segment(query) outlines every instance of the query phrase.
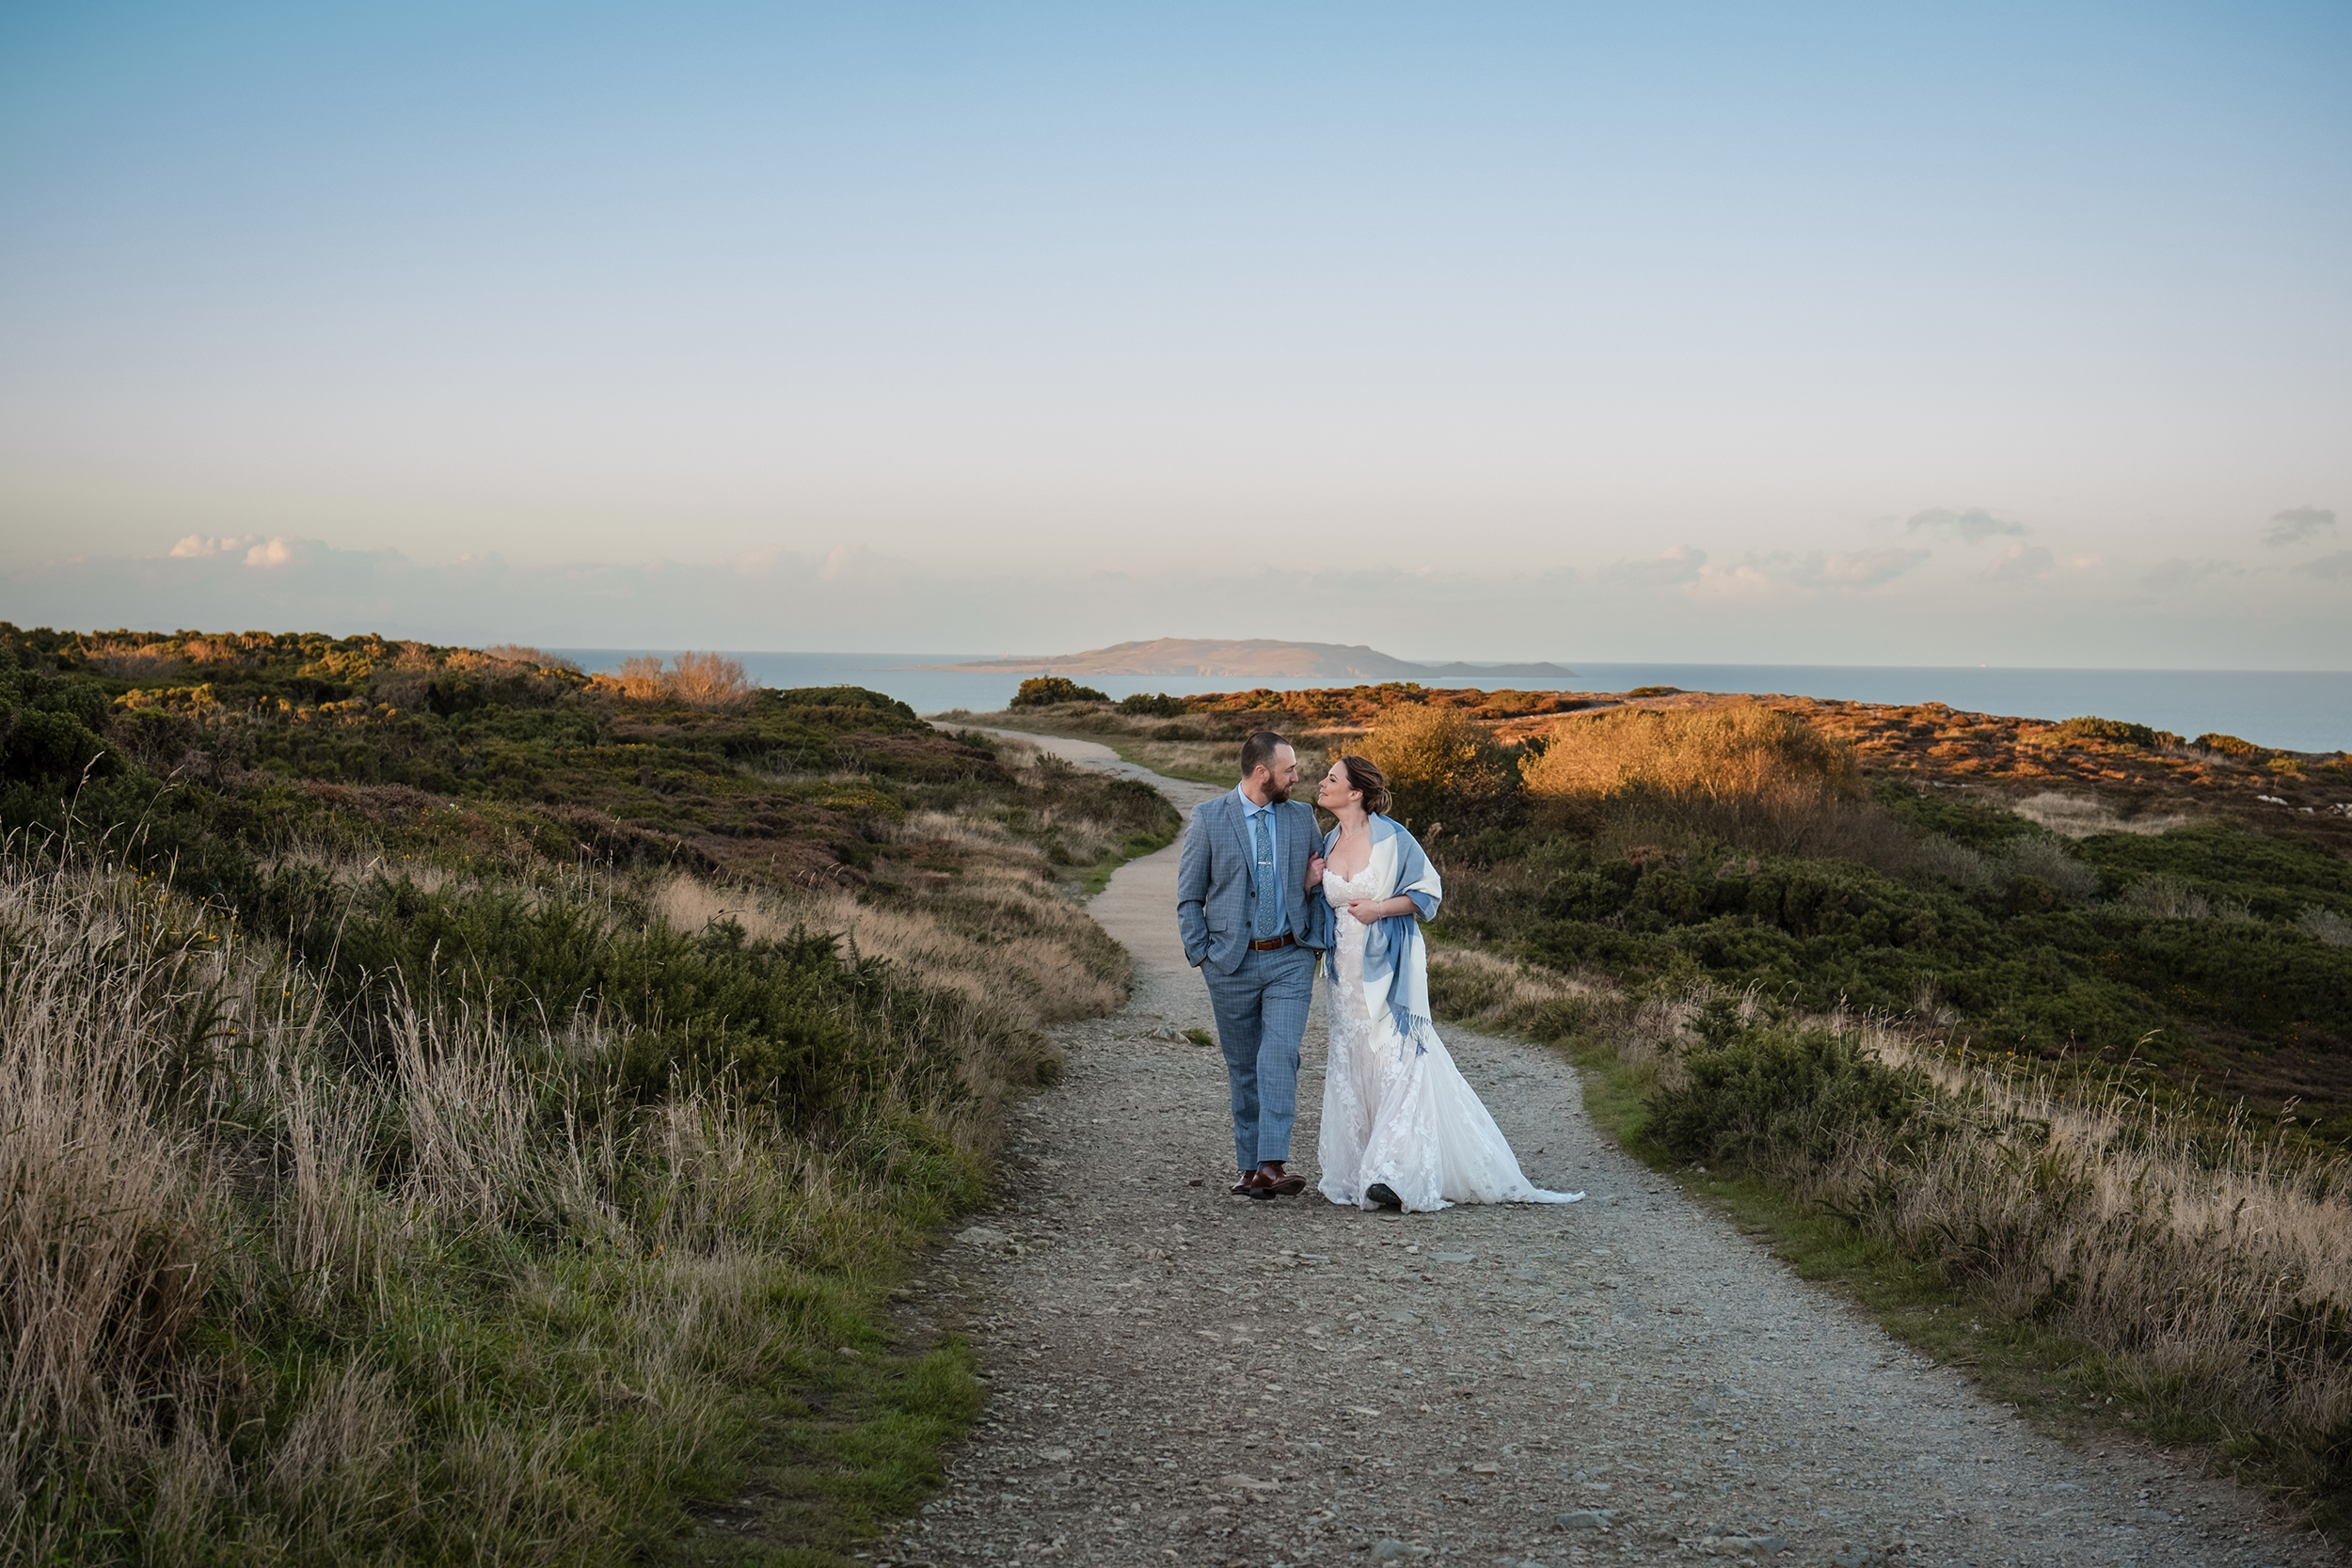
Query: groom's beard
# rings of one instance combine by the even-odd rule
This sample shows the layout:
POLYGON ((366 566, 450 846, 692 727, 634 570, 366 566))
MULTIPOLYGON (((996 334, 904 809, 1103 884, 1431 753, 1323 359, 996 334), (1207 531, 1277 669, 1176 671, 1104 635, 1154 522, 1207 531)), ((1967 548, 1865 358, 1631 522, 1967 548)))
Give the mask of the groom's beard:
POLYGON ((1279 804, 1288 802, 1290 796, 1290 787, 1269 784, 1265 789, 1267 804, 1279 804))

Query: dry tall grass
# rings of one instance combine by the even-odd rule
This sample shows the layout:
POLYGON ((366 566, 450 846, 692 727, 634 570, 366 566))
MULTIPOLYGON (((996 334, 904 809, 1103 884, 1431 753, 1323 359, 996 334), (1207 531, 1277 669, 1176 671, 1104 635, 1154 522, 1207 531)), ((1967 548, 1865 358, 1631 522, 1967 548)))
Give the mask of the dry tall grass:
MULTIPOLYGON (((591 1013, 526 1029, 394 1001, 381 1019, 337 1019, 279 955, 150 881, 99 865, 57 866, 0 856, 0 1560, 314 1562, 437 1560, 543 1563, 621 1559, 631 1549, 622 1522, 649 1517, 683 1475, 726 1458, 737 1400, 830 1332, 826 1291, 803 1271, 887 1254, 901 1232, 875 1185, 902 1161, 983 1146, 1006 1077, 1000 1033, 974 1026, 962 1047, 972 1091, 950 1111, 919 1110, 890 1082, 864 1107, 870 1128, 926 1128, 903 1149, 886 1131, 838 1151, 753 1109, 722 1084, 638 1109, 612 1098, 625 1035, 591 1013), (393 1045, 383 1071, 351 1071, 346 1026, 393 1045)), ((663 906, 681 921, 704 912, 686 884, 671 884, 663 906)))
MULTIPOLYGON (((935 891, 917 903, 871 906, 847 891, 824 888, 773 895, 717 887, 684 875, 670 879, 652 891, 653 903, 673 928, 692 931, 716 919, 734 919, 754 938, 782 939, 797 927, 834 932, 861 956, 887 958, 920 985, 950 991, 1024 1030, 1114 1010, 1124 1002, 1131 969, 1102 949, 1100 929, 1060 895, 1033 854, 969 864, 954 889, 935 891)), ((1002 837, 971 818, 927 812, 898 827, 900 836, 913 843, 977 843, 992 848, 1009 847, 1002 837)))
POLYGON ((713 653, 687 652, 675 655, 666 668, 659 656, 634 656, 624 660, 616 671, 595 677, 594 685, 633 701, 666 700, 691 706, 719 710, 737 710, 748 705, 757 692, 739 661, 713 653))
POLYGON ((2352 920, 2334 911, 2315 906, 2305 907, 2298 917, 2297 926, 2306 935, 2332 946, 2352 946, 2352 920))
POLYGON ((2016 800, 2010 808, 2018 815, 2056 833, 2077 840, 2103 833, 2119 832, 2152 836, 2187 825, 2191 819, 2184 813, 2153 813, 2125 817, 2096 799, 2045 791, 2016 800))
MULTIPOLYGON (((1950 1276, 1997 1310, 2042 1323, 2107 1354, 2112 1380, 2136 1395, 2140 1408, 2267 1449, 2278 1473, 2314 1487, 2342 1486, 2343 1436, 2352 1426, 2352 1170, 2339 1158, 2282 1141, 2237 1116, 2220 1127, 2143 1093, 2129 1078, 2067 1079, 1883 1021, 1833 1018, 1812 1022, 1843 1035, 1885 1067, 1917 1073, 1935 1098, 1926 1132, 1871 1125, 1837 1133, 1828 1159, 1810 1139, 1782 1135, 1751 1145, 1750 1164, 1803 1199, 1837 1212, 1908 1255, 1935 1258, 1950 1276)), ((1669 1087, 1687 1080, 1688 1024, 1713 994, 1703 987, 1677 997, 1608 1001, 1587 1015, 1593 1032, 1641 1082, 1669 1087)), ((1739 1002, 1751 1020, 1759 1012, 1753 993, 1739 1002)))
POLYGON ((1860 773, 1851 749, 1827 739, 1795 713, 1756 703, 1735 703, 1703 708, 1664 710, 1623 708, 1563 721, 1549 732, 1544 749, 1522 765, 1523 781, 1540 819, 1563 824, 1585 820, 1603 803, 1640 805, 1669 823, 1757 848, 1799 853, 1851 830, 1851 807, 1860 795, 1860 773))

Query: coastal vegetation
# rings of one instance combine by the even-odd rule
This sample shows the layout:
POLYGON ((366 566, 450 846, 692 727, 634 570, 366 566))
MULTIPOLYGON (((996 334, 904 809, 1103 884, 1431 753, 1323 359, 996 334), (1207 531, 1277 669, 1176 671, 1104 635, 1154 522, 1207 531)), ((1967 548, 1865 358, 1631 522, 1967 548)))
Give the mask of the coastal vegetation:
POLYGON ((2101 1422, 2161 1442, 2200 1444, 2334 1530, 2352 1521, 2352 756, 2288 754, 2092 717, 2052 724, 1949 711, 1682 693, 1524 695, 1391 689, 1185 699, 1181 716, 1077 705, 1029 717, 1224 781, 1239 734, 1267 724, 1291 733, 1310 768, 1348 751, 1379 760, 1448 882, 1431 964, 1440 1013, 1561 1046, 1588 1070, 1588 1106, 1632 1149, 1772 1237, 1805 1269, 1844 1282, 1933 1355, 1975 1365, 1994 1389, 2062 1429, 2101 1422))
POLYGON ((1310 770, 1350 750, 1380 761, 1398 791, 1397 814, 1431 843, 1450 880, 1439 940, 1613 985, 1758 987, 1789 1007, 1858 1009, 1932 1022, 1985 1046, 2058 1064, 2138 1062, 2168 1093, 2213 1095, 2289 1118, 2300 1135, 2352 1139, 2352 948, 2331 939, 2352 916, 2352 758, 2232 755, 2101 718, 2056 723, 1801 700, 1439 690, 1397 684, 1342 692, 1254 692, 1187 698, 1175 720, 1079 703, 1025 712, 1024 725, 1090 736, 1165 771, 1227 783, 1240 736, 1268 724, 1293 736, 1310 770))
POLYGON ((264 634, 80 634, 0 630, 0 1324, 11 1348, 0 1417, 0 1557, 34 1561, 575 1561, 658 1558, 755 1473, 766 1500, 748 1544, 827 1555, 915 1501, 978 1402, 968 1350, 940 1324, 902 1334, 883 1309, 902 1259, 927 1230, 983 1198, 1003 1105, 1059 1070, 1044 1026, 1120 1004, 1127 959, 1066 895, 1105 861, 1168 841, 1175 816, 1154 790, 1072 769, 1020 745, 935 731, 890 698, 854 688, 765 691, 710 655, 592 677, 535 652, 264 634))
POLYGON ((1023 680, 1008 706, 1013 709, 1042 707, 1073 703, 1106 703, 1109 699, 1098 689, 1081 685, 1066 677, 1055 676, 1039 676, 1023 680))

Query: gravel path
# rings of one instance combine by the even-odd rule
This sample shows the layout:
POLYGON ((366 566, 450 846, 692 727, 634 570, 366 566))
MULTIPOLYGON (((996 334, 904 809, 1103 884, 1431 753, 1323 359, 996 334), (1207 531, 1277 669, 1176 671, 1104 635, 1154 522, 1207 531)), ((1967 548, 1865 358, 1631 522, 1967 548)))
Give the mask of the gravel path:
MULTIPOLYGON (((1610 1146, 1585 1120, 1573 1069, 1544 1050, 1448 1030, 1448 1043, 1540 1185, 1591 1192, 1579 1206, 1454 1209, 1437 1215, 1374 1217, 1307 1197, 1261 1203, 1229 1196, 1231 1144, 1220 1056, 1180 1033, 1212 1026, 1205 990, 1174 941, 1175 847, 1122 868, 1092 911, 1136 956, 1137 988, 1124 1013, 1064 1030, 1065 1083, 1028 1103, 1011 1129, 1004 1200, 937 1255, 901 1309, 910 1332, 962 1328, 977 1341, 993 1396, 944 1493, 873 1554, 882 1562, 1282 1565, 1454 1560, 1505 1565, 1668 1561, 1702 1556, 1786 1564, 2322 1564, 2332 1560, 2314 1536, 2281 1533, 2245 1492, 2136 1448, 2070 1450, 1916 1356, 1610 1146)), ((1308 1036, 1295 1162, 1311 1177, 1321 1064, 1321 1003, 1308 1036)), ((1105 748, 1047 739, 1059 753, 1102 765, 1105 748)), ((1215 791, 1159 780, 1183 808, 1215 791)))

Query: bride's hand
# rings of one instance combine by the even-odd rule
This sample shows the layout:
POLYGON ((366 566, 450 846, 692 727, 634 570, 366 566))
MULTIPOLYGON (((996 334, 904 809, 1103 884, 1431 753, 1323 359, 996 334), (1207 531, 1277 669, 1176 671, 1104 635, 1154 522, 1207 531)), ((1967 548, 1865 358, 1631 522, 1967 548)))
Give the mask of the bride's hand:
POLYGON ((1360 924, 1368 926, 1376 923, 1381 917, 1376 911, 1378 905, 1386 900, 1365 899, 1360 898, 1349 901, 1346 907, 1349 914, 1360 924))
POLYGON ((1327 862, 1322 855, 1311 855, 1308 863, 1306 887, 1310 893, 1320 885, 1324 878, 1327 862))

